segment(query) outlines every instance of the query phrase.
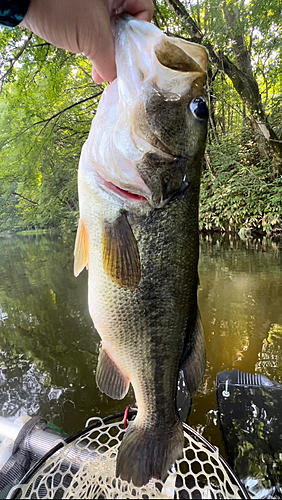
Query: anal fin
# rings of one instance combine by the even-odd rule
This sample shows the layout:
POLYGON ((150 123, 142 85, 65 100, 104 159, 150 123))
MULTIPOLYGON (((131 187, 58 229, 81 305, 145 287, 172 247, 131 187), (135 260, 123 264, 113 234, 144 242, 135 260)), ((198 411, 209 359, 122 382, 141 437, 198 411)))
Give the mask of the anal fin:
POLYGON ((104 393, 111 398, 120 400, 124 398, 128 391, 130 382, 124 376, 109 356, 104 348, 102 348, 99 355, 98 363, 96 373, 96 382, 98 387, 100 391, 104 393))

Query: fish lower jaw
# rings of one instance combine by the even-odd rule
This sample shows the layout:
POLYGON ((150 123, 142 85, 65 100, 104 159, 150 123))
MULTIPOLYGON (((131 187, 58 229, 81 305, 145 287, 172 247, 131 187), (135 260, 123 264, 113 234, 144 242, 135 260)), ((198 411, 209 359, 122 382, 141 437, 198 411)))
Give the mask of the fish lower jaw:
POLYGON ((96 174, 97 178, 97 182, 103 190, 105 190, 109 194, 128 204, 137 203, 147 203, 150 201, 146 197, 141 194, 135 193, 126 189, 121 188, 115 184, 110 181, 105 180, 100 174, 96 174))

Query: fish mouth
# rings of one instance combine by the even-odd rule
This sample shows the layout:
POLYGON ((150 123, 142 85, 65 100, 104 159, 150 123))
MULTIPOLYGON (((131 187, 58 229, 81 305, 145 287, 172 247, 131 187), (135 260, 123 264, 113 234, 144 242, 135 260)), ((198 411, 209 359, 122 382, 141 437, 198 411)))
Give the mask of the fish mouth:
POLYGON ((157 205, 153 206, 152 200, 142 195, 126 189, 121 188, 110 181, 106 181, 100 174, 96 173, 96 177, 97 183, 102 189, 112 196, 129 205, 136 204, 149 204, 153 208, 160 209, 164 207, 176 199, 183 195, 186 191, 189 185, 186 179, 186 174, 183 178, 183 180, 179 188, 175 189, 167 194, 157 205))
POLYGON ((120 187, 110 181, 105 180, 101 175, 96 172, 96 178, 98 185, 108 193, 127 203, 147 203, 150 201, 146 197, 142 195, 126 189, 120 187))

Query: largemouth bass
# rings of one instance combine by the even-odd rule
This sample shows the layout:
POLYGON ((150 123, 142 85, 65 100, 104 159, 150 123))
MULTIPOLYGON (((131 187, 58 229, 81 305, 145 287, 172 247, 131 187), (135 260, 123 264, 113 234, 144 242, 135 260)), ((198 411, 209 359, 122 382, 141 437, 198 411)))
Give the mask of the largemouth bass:
POLYGON ((115 33, 117 73, 117 79, 104 90, 89 136, 82 150, 78 175, 80 218, 75 247, 75 276, 87 265, 89 274, 89 311, 102 341, 95 379, 100 390, 112 398, 123 399, 132 383, 139 412, 126 432, 118 453, 116 474, 138 486, 146 484, 151 477, 164 479, 170 466, 183 454, 183 431, 175 403, 179 371, 182 370, 189 392, 193 397, 202 379, 205 367, 205 345, 197 307, 198 263, 198 213, 200 176, 207 131, 208 112, 204 90, 207 65, 207 54, 204 48, 177 38, 170 38, 151 24, 128 17, 119 20, 115 33))

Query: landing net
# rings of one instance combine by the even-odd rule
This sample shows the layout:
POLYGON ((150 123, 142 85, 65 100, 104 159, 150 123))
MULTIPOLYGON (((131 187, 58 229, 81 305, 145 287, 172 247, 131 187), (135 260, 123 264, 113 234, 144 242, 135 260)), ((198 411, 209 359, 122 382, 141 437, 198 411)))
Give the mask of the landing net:
POLYGON ((111 498, 129 499, 168 498, 204 498, 219 499, 224 498, 235 499, 248 497, 242 486, 223 458, 219 455, 218 450, 186 424, 183 424, 185 440, 182 460, 177 461, 169 473, 165 482, 153 479, 146 486, 139 488, 115 477, 116 456, 125 431, 123 421, 111 421, 106 423, 101 419, 91 419, 86 423, 91 425, 91 430, 85 429, 74 441, 67 444, 59 443, 62 448, 50 457, 38 468, 24 478, 21 484, 12 489, 7 498, 15 498, 38 499, 46 498, 67 499, 77 498, 86 499, 111 498))

